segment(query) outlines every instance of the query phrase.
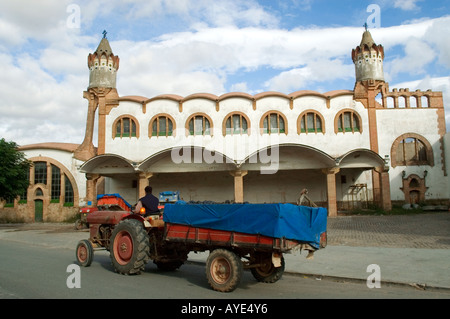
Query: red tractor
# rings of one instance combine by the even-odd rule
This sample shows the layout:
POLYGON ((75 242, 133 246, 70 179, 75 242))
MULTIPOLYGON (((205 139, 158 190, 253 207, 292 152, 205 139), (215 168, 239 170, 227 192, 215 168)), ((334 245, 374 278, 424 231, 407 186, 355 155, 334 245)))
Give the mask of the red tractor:
MULTIPOLYGON (((326 209, 308 207, 309 211, 302 211, 297 218, 290 211, 278 219, 291 225, 303 227, 302 236, 307 233, 305 240, 286 239, 295 235, 283 225, 277 226, 272 230, 267 229, 267 218, 280 209, 269 204, 253 204, 221 204, 216 205, 166 204, 164 211, 164 221, 161 215, 146 217, 127 211, 96 211, 87 216, 90 232, 90 238, 79 242, 76 249, 76 258, 81 266, 89 266, 93 259, 94 249, 105 249, 109 251, 114 269, 121 274, 138 274, 142 272, 149 260, 153 260, 159 269, 174 270, 180 267, 187 260, 189 252, 210 251, 206 264, 206 276, 211 287, 215 290, 223 292, 233 291, 238 285, 244 268, 249 268, 257 280, 263 282, 275 282, 280 279, 284 271, 284 261, 283 254, 295 249, 304 249, 311 253, 326 246, 326 209), (217 222, 236 218, 236 230, 227 229, 217 222), (261 221, 249 222, 249 216, 257 216, 261 221), (287 237, 278 235, 280 231, 286 230, 287 237), (263 224, 261 231, 254 231, 253 228, 260 228, 263 224), (241 222, 247 218, 248 223, 241 222)), ((273 204, 297 206, 290 204, 273 204)))

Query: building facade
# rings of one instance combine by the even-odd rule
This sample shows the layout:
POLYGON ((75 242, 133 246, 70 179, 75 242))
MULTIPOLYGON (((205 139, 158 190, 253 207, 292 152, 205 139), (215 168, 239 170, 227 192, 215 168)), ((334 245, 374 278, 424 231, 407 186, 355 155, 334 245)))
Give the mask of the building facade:
POLYGON ((42 220, 55 220, 64 207, 94 205, 97 193, 119 193, 133 205, 143 195, 145 186, 151 185, 156 193, 164 191, 179 191, 185 201, 243 202, 260 203, 296 203, 303 189, 307 189, 309 198, 317 204, 328 208, 329 216, 336 216, 339 210, 369 207, 374 204, 390 211, 393 203, 448 203, 450 190, 448 173, 450 154, 450 135, 446 133, 442 92, 390 89, 383 72, 384 48, 376 44, 367 29, 359 45, 352 52, 356 78, 354 89, 322 93, 311 91, 298 91, 287 95, 277 92, 266 92, 254 95, 243 93, 229 93, 219 96, 201 93, 188 96, 164 95, 154 97, 119 96, 115 80, 119 69, 119 57, 114 55, 107 39, 103 37, 96 51, 88 56, 89 85, 83 96, 89 102, 84 141, 79 145, 54 143, 23 146, 21 150, 36 164, 30 171, 30 185, 25 199, 18 199, 13 206, 29 221, 36 220, 37 207, 43 206, 42 220), (94 148, 93 137, 96 115, 98 124, 98 145, 94 148), (47 176, 37 178, 43 170, 47 176))

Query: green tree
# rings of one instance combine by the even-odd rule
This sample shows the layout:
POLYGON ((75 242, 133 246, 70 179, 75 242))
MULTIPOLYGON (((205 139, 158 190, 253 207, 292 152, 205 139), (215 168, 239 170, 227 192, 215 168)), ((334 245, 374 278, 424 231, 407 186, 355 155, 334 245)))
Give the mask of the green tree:
POLYGON ((0 141, 0 199, 8 200, 9 199, 13 199, 22 194, 26 191, 29 185, 28 175, 27 174, 32 163, 26 159, 24 154, 18 150, 18 145, 14 142, 6 142, 3 137, 0 141))

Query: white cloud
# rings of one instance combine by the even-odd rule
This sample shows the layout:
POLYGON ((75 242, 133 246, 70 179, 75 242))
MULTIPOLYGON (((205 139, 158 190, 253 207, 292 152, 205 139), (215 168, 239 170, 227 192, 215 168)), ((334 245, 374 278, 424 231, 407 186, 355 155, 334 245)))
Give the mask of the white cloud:
POLYGON ((141 0, 130 0, 125 3, 118 1, 107 2, 106 6, 113 7, 122 7, 126 3, 127 11, 125 18, 129 20, 138 19, 158 19, 158 16, 163 15, 175 16, 189 24, 194 25, 199 23, 206 24, 212 27, 233 25, 248 26, 276 26, 279 22, 277 17, 268 12, 257 2, 252 0, 244 1, 225 0, 217 1, 213 3, 209 0, 155 0, 151 1, 141 0))
POLYGON ((238 83, 234 83, 231 87, 231 92, 246 92, 250 94, 252 94, 253 93, 249 92, 248 84, 245 82, 240 82, 238 83))
POLYGON ((354 76, 354 65, 345 65, 339 60, 323 60, 310 63, 305 67, 292 69, 288 71, 283 72, 267 81, 265 84, 266 88, 270 91, 279 91, 287 94, 302 89, 307 89, 317 82, 321 82, 325 79, 330 82, 336 79, 345 79, 354 76))
MULTIPOLYGON (((251 93, 264 90, 272 90, 288 93, 303 89, 311 89, 311 84, 325 88, 329 82, 340 80, 352 82, 354 71, 350 56, 351 50, 359 44, 362 33, 361 28, 345 27, 300 27, 288 30, 279 28, 277 16, 254 1, 241 1, 225 0, 213 5, 208 0, 160 0, 150 1, 130 0, 126 2, 117 0, 77 1, 81 7, 82 29, 71 29, 66 26, 67 7, 72 1, 47 0, 38 2, 21 0, 0 3, 0 94, 0 118, 0 136, 16 141, 20 144, 48 141, 81 143, 84 134, 87 101, 82 98, 82 92, 87 88, 89 76, 86 60, 88 54, 94 51, 100 40, 100 35, 91 36, 82 34, 100 18, 119 12, 127 23, 132 23, 134 19, 159 19, 158 15, 172 15, 188 24, 187 31, 166 33, 154 38, 137 41, 124 34, 115 35, 116 41, 109 40, 114 53, 120 57, 120 67, 118 73, 118 90, 120 95, 141 95, 149 97, 166 93, 172 93, 184 96, 194 93, 205 92, 220 95, 230 90, 251 93), (246 73, 269 69, 271 74, 247 79, 246 73), (238 83, 229 83, 234 76, 238 83)), ((370 30, 376 42, 383 45, 386 51, 385 69, 388 76, 399 81, 395 76, 406 73, 416 78, 425 76, 427 66, 438 59, 443 68, 450 68, 450 42, 444 36, 450 32, 450 16, 438 19, 427 19, 393 27, 370 30), (399 54, 392 53, 399 48, 405 50, 399 54)), ((443 85, 445 102, 448 112, 450 89, 443 85)), ((417 1, 396 4, 405 10, 417 1)))
POLYGON ((435 19, 432 24, 427 30, 424 36, 427 42, 434 46, 437 53, 439 57, 439 62, 447 68, 450 68, 450 41, 447 40, 447 35, 450 34, 450 17, 445 17, 447 18, 435 19))
POLYGON ((44 0, 40 1, 20 0, 14 1, 0 1, 0 25, 8 27, 9 31, 14 31, 8 36, 6 30, 2 31, 3 39, 15 44, 23 44, 26 40, 31 38, 39 40, 52 41, 52 37, 53 31, 62 27, 66 27, 66 20, 68 16, 66 10, 69 0, 44 0))
POLYGON ((422 74, 426 72, 425 66, 431 62, 435 59, 436 55, 434 50, 424 41, 420 40, 416 38, 410 38, 410 40, 406 43, 404 52, 404 56, 395 59, 391 61, 390 66, 389 75, 392 77, 402 72, 412 75, 422 74))
POLYGON ((420 2, 424 0, 395 0, 394 5, 395 8, 399 8, 407 11, 416 10, 420 8, 417 6, 417 2, 420 2))
POLYGON ((2 71, 0 75, 0 93, 2 97, 0 105, 0 113, 2 120, 0 124, 0 133, 5 139, 15 141, 19 144, 35 143, 37 141, 61 141, 78 143, 82 141, 81 137, 86 116, 87 105, 82 98, 82 92, 84 88, 80 85, 85 77, 67 76, 63 82, 56 81, 50 74, 43 70, 40 61, 25 53, 15 59, 4 54, 0 54, 0 67, 2 71))

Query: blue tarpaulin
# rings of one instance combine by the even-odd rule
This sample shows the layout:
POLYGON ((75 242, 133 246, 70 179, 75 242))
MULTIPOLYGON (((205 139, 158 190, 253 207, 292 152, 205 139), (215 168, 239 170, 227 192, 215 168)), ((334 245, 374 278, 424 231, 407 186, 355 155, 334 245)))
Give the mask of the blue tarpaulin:
POLYGON ((327 209, 319 207, 317 208, 313 207, 299 206, 291 204, 189 204, 181 201, 174 204, 166 204, 164 208, 164 222, 187 225, 197 227, 253 234, 259 234, 275 238, 283 238, 305 242, 316 248, 319 248, 320 240, 320 234, 326 231, 327 223, 327 209))

